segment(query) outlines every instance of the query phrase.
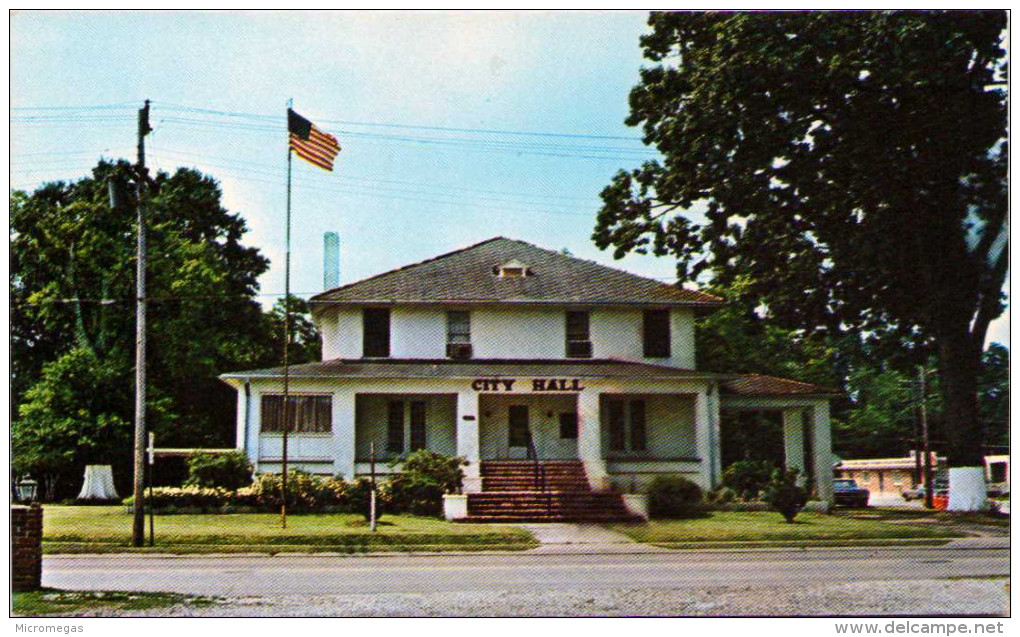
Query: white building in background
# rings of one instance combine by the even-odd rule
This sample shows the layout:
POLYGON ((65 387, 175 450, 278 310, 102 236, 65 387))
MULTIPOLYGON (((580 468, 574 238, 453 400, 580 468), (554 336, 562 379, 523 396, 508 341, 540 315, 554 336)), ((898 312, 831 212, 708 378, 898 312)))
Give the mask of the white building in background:
MULTIPOLYGON (((783 410, 786 463, 812 474, 819 497, 831 497, 832 468, 829 414, 830 389, 772 377, 707 373, 695 369, 695 315, 720 306, 721 299, 501 237, 323 292, 313 299, 313 317, 322 334, 322 362, 290 367, 290 389, 294 403, 287 456, 291 465, 316 474, 366 475, 372 442, 383 471, 386 461, 422 448, 467 458, 465 490, 472 517, 485 518, 485 493, 509 491, 534 469, 543 471, 541 490, 554 490, 558 474, 566 490, 579 474, 593 492, 638 493, 655 475, 678 473, 709 489, 720 483, 720 410, 783 410)), ((238 390, 237 443, 262 473, 281 470, 282 368, 227 373, 221 378, 238 390)))

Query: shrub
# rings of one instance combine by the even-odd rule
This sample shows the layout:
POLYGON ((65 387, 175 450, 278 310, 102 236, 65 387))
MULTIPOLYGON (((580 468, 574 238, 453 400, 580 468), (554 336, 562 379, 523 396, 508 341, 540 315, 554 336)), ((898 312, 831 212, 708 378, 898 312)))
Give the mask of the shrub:
MULTIPOLYGON (((161 487, 153 488, 151 498, 148 489, 145 494, 145 501, 155 509, 198 509, 205 511, 216 509, 229 504, 239 504, 236 493, 222 488, 209 488, 194 486, 184 487, 161 487)), ((134 503, 133 496, 129 496, 122 501, 125 505, 131 507, 134 503)))
POLYGON ((390 495, 394 508, 399 511, 416 515, 437 516, 442 513, 442 497, 445 492, 443 488, 433 480, 424 477, 419 474, 412 474, 408 476, 401 475, 395 476, 390 485, 390 495))
POLYGON ((229 453, 219 454, 196 452, 190 455, 187 460, 188 470, 188 476, 184 486, 190 486, 212 488, 218 487, 230 490, 234 490, 251 485, 253 468, 246 455, 241 451, 234 451, 229 453))
POLYGON ((388 486, 388 503, 395 511, 421 515, 439 516, 442 511, 442 496, 447 493, 456 493, 460 491, 464 476, 462 466, 467 463, 463 458, 446 456, 429 450, 418 450, 410 454, 403 460, 401 473, 393 477, 388 486))
POLYGON ((444 493, 456 493, 460 491, 464 477, 462 466, 468 464, 463 457, 449 456, 423 449, 411 453, 403 460, 402 465, 401 475, 430 481, 441 487, 444 493))
POLYGON ((678 476, 657 476, 649 486, 648 495, 649 512, 651 517, 660 518, 683 517, 692 513, 702 500, 702 490, 697 484, 685 478, 678 476))
POLYGON ((782 514, 787 523, 793 523, 796 516, 808 501, 808 492, 797 484, 798 470, 794 469, 785 470, 777 468, 773 471, 771 479, 764 491, 764 499, 772 508, 782 514))
POLYGON ((737 496, 745 500, 750 500, 758 498, 769 482, 774 466, 768 461, 741 460, 730 464, 724 472, 722 478, 723 484, 733 490, 737 496))
MULTIPOLYGON (((362 477, 353 483, 346 483, 346 492, 343 501, 343 505, 347 511, 362 514, 366 521, 370 521, 371 515, 371 481, 367 478, 362 477)), ((385 509, 384 500, 389 501, 385 494, 389 491, 384 485, 377 483, 376 514, 376 519, 381 518, 385 509)))
MULTIPOLYGON (((293 469, 288 472, 287 491, 287 509, 294 513, 320 511, 328 507, 343 508, 348 487, 342 480, 317 476, 297 469, 293 469)), ((282 474, 260 474, 251 487, 257 506, 267 510, 277 509, 281 504, 282 474)))
POLYGON ((736 499, 736 492, 731 488, 724 486, 720 486, 705 494, 705 501, 711 504, 728 504, 733 503, 736 499))

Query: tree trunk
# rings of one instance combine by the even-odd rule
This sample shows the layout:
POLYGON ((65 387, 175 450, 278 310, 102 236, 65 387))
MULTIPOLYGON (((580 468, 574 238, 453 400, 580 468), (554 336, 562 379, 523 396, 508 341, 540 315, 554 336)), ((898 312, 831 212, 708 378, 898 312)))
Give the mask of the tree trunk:
POLYGON ((947 457, 950 470, 949 509, 954 510, 979 510, 985 507, 986 501, 984 478, 984 438, 979 417, 977 397, 977 380, 980 363, 981 347, 975 345, 969 333, 964 329, 945 334, 938 340, 938 348, 942 386, 943 411, 948 442, 947 457))

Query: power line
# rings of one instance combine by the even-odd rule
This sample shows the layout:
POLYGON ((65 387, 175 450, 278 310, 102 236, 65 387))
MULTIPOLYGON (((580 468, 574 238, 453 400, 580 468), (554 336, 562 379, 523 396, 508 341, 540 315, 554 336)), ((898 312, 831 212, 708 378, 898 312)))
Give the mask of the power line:
MULTIPOLYGON (((544 131, 528 131, 500 129, 437 126, 433 125, 417 125, 389 122, 370 122, 353 120, 333 119, 323 117, 316 120, 324 123, 357 126, 411 129, 466 133, 494 134, 541 137, 615 140, 642 142, 641 138, 636 136, 622 136, 544 131)), ((186 112, 203 113, 242 118, 247 118, 265 121, 279 121, 280 116, 210 109, 163 102, 153 102, 166 109, 186 112)))
MULTIPOLYGON (((475 199, 499 202, 519 203, 532 206, 542 206, 573 209, 583 202, 591 204, 594 197, 575 197, 547 196, 540 194, 512 193, 473 188, 466 188, 401 180, 369 179, 342 176, 329 182, 317 181, 323 189, 328 188, 327 183, 335 183, 387 193, 409 194, 451 198, 460 196, 444 192, 451 189, 463 190, 482 194, 471 196, 475 199), (576 203, 568 203, 564 201, 540 201, 544 199, 568 200, 576 203), (384 184, 395 184, 399 186, 408 186, 411 188, 394 187, 384 184), (374 185, 381 183, 385 185, 374 185)), ((283 171, 269 165, 254 162, 236 161, 223 158, 223 163, 219 163, 219 157, 214 161, 201 162, 230 170, 241 169, 253 174, 259 174, 271 177, 282 177, 283 171), (266 169, 252 168, 248 166, 264 167, 266 169)), ((204 157, 197 153, 186 153, 160 148, 160 153, 167 155, 189 155, 204 157)), ((340 193, 348 190, 335 187, 329 188, 340 193)))
POLYGON ((11 107, 10 111, 45 111, 68 110, 89 110, 112 109, 133 109, 140 100, 129 101, 92 105, 80 105, 76 106, 66 105, 43 105, 29 106, 11 107))
MULTIPOLYGON (((529 142, 513 142, 493 140, 476 140, 460 138, 449 139, 405 136, 363 132, 342 129, 330 131, 344 137, 351 137, 383 142, 397 142, 450 147, 473 151, 494 151, 508 153, 587 159, 621 161, 639 160, 654 157, 656 152, 652 150, 597 147, 529 142)), ((276 126, 175 117, 167 117, 160 120, 170 123, 201 128, 218 128, 256 132, 268 132, 284 134, 287 129, 283 126, 276 126)))
MULTIPOLYGON (((564 195, 537 194, 505 191, 414 181, 374 178, 345 172, 337 175, 340 180, 348 180, 354 182, 371 182, 388 183, 445 190, 456 190, 460 191, 523 197, 579 201, 590 201, 590 197, 584 197, 564 195)), ((215 155, 176 150, 163 147, 157 149, 166 154, 221 160, 242 165, 247 165, 277 170, 276 165, 215 155)), ((324 181, 330 177, 322 176, 319 181, 324 181)), ((317 172, 312 175, 319 176, 317 172)))

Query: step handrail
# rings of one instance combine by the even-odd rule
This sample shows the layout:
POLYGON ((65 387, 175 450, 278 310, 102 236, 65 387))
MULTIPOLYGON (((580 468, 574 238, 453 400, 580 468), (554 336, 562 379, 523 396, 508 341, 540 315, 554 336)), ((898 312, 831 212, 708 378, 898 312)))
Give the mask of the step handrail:
POLYGON ((537 490, 545 494, 547 515, 551 516, 552 510, 552 495, 547 486, 545 468, 538 458, 538 454, 530 427, 527 431, 528 436, 527 457, 533 461, 535 485, 537 490))

